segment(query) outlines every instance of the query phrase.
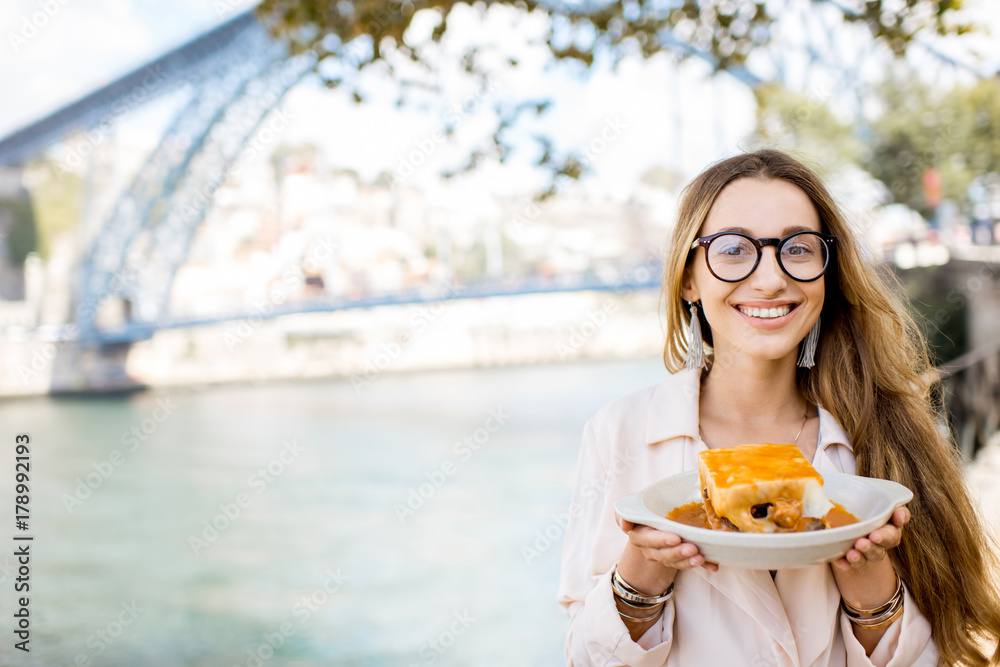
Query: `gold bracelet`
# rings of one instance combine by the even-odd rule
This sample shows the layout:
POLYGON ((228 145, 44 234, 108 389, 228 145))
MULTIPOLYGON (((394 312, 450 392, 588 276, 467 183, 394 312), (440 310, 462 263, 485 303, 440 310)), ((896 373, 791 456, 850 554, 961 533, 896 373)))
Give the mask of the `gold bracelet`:
POLYGON ((621 597, 615 593, 614 597, 619 602, 632 609, 639 611, 649 611, 656 607, 657 607, 664 603, 652 604, 640 604, 632 602, 621 597))
POLYGON ((629 606, 640 606, 651 607, 662 603, 671 598, 673 594, 674 586, 673 581, 663 594, 656 596, 649 596, 640 592, 625 581, 618 572, 616 564, 612 573, 611 582, 614 594, 618 598, 635 604, 629 606))
POLYGON ((874 630, 885 628, 897 619, 903 610, 903 602, 904 598, 901 577, 896 573, 897 586, 893 596, 884 604, 872 609, 861 609, 854 607, 841 598, 841 607, 852 623, 856 626, 874 630))
POLYGON ((618 612, 621 617, 629 619, 634 621, 645 622, 657 619, 662 613, 665 605, 661 605, 656 613, 650 616, 646 617, 636 617, 626 614, 620 610, 618 612))
POLYGON ((872 630, 877 630, 885 628, 892 624, 903 612, 903 605, 901 601, 896 609, 894 609, 891 614, 882 620, 874 623, 860 623, 851 619, 856 626, 872 630))

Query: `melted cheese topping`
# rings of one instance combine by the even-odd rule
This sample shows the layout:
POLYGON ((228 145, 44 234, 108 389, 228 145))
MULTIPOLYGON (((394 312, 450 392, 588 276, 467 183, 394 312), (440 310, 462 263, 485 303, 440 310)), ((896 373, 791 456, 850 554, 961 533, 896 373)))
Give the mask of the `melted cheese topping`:
POLYGON ((805 458, 795 444, 773 444, 767 443, 758 445, 743 445, 731 448, 707 450, 699 453, 699 458, 710 475, 712 483, 716 488, 724 488, 766 481, 793 479, 815 479, 822 485, 822 478, 805 458))
MULTIPOLYGON (((729 520, 739 531, 754 532, 784 532, 788 530, 801 530, 810 518, 822 519, 832 507, 822 488, 823 480, 795 445, 765 443, 760 445, 744 445, 731 448, 707 450, 699 453, 699 470, 709 518, 714 514, 729 520), (773 503, 777 500, 789 501, 788 506, 794 508, 801 507, 801 516, 804 521, 791 520, 786 527, 775 523, 770 516, 754 516, 753 506, 773 503)), ((759 507, 756 514, 760 515, 762 511, 759 507)))

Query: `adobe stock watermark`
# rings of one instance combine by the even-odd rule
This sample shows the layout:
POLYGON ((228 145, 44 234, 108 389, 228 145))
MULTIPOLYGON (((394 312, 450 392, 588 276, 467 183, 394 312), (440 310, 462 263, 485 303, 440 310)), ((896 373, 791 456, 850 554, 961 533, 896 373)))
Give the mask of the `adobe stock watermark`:
POLYGON ((471 616, 467 610, 452 613, 452 620, 448 626, 434 637, 423 644, 418 651, 423 662, 417 663, 410 663, 409 667, 425 667, 433 664, 451 648, 472 626, 478 622, 477 618, 471 616))
MULTIPOLYGON (((189 535, 187 543, 196 557, 216 542, 222 533, 229 529, 241 516, 244 510, 252 504, 254 497, 248 493, 240 492, 229 502, 219 503, 219 512, 210 519, 203 520, 200 535, 189 535)), ((306 449, 294 440, 284 441, 280 453, 249 476, 247 480, 247 486, 255 491, 256 496, 261 495, 306 449)))
POLYGON ((751 139, 753 143, 760 142, 762 147, 775 143, 793 146, 797 140, 796 130, 806 124, 812 116, 818 112, 828 109, 827 104, 832 96, 832 92, 829 87, 822 85, 810 87, 805 93, 801 102, 788 114, 767 115, 763 119, 763 124, 751 139))
POLYGON ((455 442, 452 447, 452 456, 441 463, 436 469, 423 473, 427 481, 410 488, 405 504, 398 502, 393 506, 400 524, 404 524, 407 519, 412 516, 426 504, 449 479, 459 471, 461 464, 468 461, 474 453, 483 448, 489 441, 493 434, 500 430, 510 419, 510 415, 504 412, 502 407, 490 409, 482 425, 455 442))
POLYGON ((921 151, 918 150, 908 154, 909 161, 900 164, 902 178, 893 181, 889 188, 895 198, 906 192, 909 182, 920 182, 926 170, 937 167, 950 158, 950 149, 953 149, 958 139, 955 122, 941 124, 935 124, 930 149, 921 151))
POLYGON ((276 137, 288 127, 294 116, 285 109, 276 109, 271 114, 267 122, 258 127, 236 159, 224 170, 220 170, 201 183, 195 190, 194 198, 180 207, 180 214, 189 225, 198 221, 211 203, 213 194, 218 188, 228 183, 251 161, 263 150, 274 141, 276 137))
POLYGON ((526 564, 530 565, 559 542, 565 534, 570 520, 580 518, 588 502, 599 502, 616 478, 629 470, 635 463, 635 458, 628 451, 616 451, 608 469, 601 474, 584 482, 579 488, 580 498, 583 502, 573 501, 566 512, 551 515, 551 521, 543 528, 537 530, 534 541, 529 545, 521 545, 521 552, 526 564))
POLYGON ((60 350, 79 335, 79 329, 76 324, 71 324, 66 327, 66 333, 56 341, 47 341, 39 348, 35 348, 27 361, 19 364, 17 369, 19 378, 23 384, 30 381, 39 379, 51 363, 57 357, 60 350))
POLYGON ((378 35, 398 17, 402 14, 404 4, 408 4, 408 0, 384 0, 381 7, 373 6, 366 7, 366 16, 365 27, 367 33, 342 44, 334 52, 338 59, 356 68, 370 61, 373 55, 372 40, 378 35))
POLYGON ((409 319, 409 329, 399 333, 393 340, 381 345, 378 353, 364 361, 362 371, 351 375, 349 379, 356 395, 359 396, 364 389, 372 384, 398 360, 404 351, 408 348, 435 322, 442 316, 446 309, 445 301, 449 298, 454 298, 460 294, 460 289, 454 283, 446 282, 438 300, 433 301, 424 306, 418 306, 409 319))
POLYGON ((588 310, 585 319, 578 325, 571 328, 568 338, 557 342, 556 349, 561 359, 577 356, 581 348, 609 321, 609 317, 617 310, 618 305, 613 299, 605 299, 597 309, 588 310))
POLYGON ((759 651, 752 656, 747 656, 747 667, 778 667, 787 664, 787 654, 783 646, 795 646, 797 641, 801 642, 803 637, 807 637, 814 629, 800 621, 796 620, 791 622, 791 627, 785 631, 781 642, 772 642, 770 646, 759 651))
POLYGON ((60 12, 63 7, 69 4, 72 0, 38 0, 36 3, 38 10, 23 18, 18 32, 8 32, 8 40, 15 54, 44 29, 60 12))
MULTIPOLYGON (((725 348, 721 351, 715 348, 712 348, 705 344, 705 352, 707 356, 706 364, 710 364, 711 369, 726 369, 730 368, 739 360, 742 353, 747 350, 746 342, 742 340, 738 340, 731 346, 725 348)), ((682 388, 682 393, 687 403, 692 406, 696 406, 700 398, 700 389, 698 386, 686 385, 682 388)))
POLYGON ((115 273, 111 274, 108 283, 100 293, 86 297, 75 309, 76 323, 93 321, 96 317, 101 305, 107 297, 123 295, 129 288, 135 286, 131 276, 136 275, 145 260, 141 253, 133 251, 128 253, 122 266, 115 273))
POLYGON ((78 173, 85 165, 85 159, 102 143, 110 137, 117 122, 127 113, 147 101, 164 85, 166 80, 160 65, 147 68, 142 79, 125 94, 119 97, 111 109, 96 123, 83 132, 83 137, 68 145, 56 164, 60 176, 70 173, 78 173))
POLYGON ((598 135, 593 137, 587 144, 577 150, 575 154, 576 158, 584 167, 588 167, 596 161, 629 127, 618 115, 613 118, 606 119, 598 135))
MULTIPOLYGON (((629 126, 619 115, 605 120, 601 130, 589 141, 582 147, 573 152, 572 156, 586 169, 596 162, 600 156, 606 152, 610 145, 623 135, 629 126)), ((526 228, 536 223, 547 205, 555 199, 554 195, 540 203, 536 201, 529 202, 522 211, 512 219, 515 235, 522 236, 526 228)), ((557 194, 568 185, 579 181, 564 174, 557 177, 553 185, 553 193, 557 194)))
POLYGON ((814 113, 827 108, 827 104, 832 96, 832 91, 828 86, 822 85, 816 85, 809 88, 807 92, 805 103, 798 106, 795 110, 794 115, 790 120, 790 124, 794 127, 805 123, 814 113))
POLYGON ((122 601, 119 606, 120 610, 113 619, 89 635, 86 641, 86 646, 93 651, 81 651, 74 656, 72 663, 68 663, 66 667, 88 667, 105 664, 103 660, 99 661, 95 660, 103 655, 135 622, 145 611, 145 607, 140 607, 134 599, 129 602, 122 601))
MULTIPOLYGON (((556 350, 562 360, 577 356, 586 343, 595 336, 609 321, 618 308, 618 303, 613 299, 603 299, 599 308, 588 310, 580 323, 572 327, 567 337, 556 342, 556 350)), ((616 281, 612 293, 618 297, 639 286, 647 286, 655 277, 658 283, 662 276, 662 263, 656 258, 650 256, 641 264, 616 281)))
POLYGON ((215 0, 212 5, 217 18, 223 18, 230 14, 240 10, 252 7, 254 3, 243 0, 215 0))
POLYGON ((156 406, 149 416, 122 433, 119 440, 124 449, 115 449, 104 459, 92 462, 91 466, 94 470, 81 479, 79 477, 75 480, 77 484, 72 494, 63 493, 61 499, 68 514, 72 514, 75 509, 80 506, 113 475, 116 469, 124 463, 127 453, 132 453, 154 436, 162 425, 173 415, 177 408, 170 397, 157 399, 156 406))
POLYGON ((255 646, 246 649, 246 659, 243 665, 235 664, 231 667, 261 667, 293 636, 298 632, 298 626, 307 623, 313 615, 329 602, 332 596, 339 591, 350 577, 341 573, 339 566, 336 570, 330 569, 325 570, 326 577, 322 584, 293 604, 291 615, 296 620, 286 620, 279 624, 275 631, 261 634, 262 641, 255 646))
MULTIPOLYGON (((435 153, 439 145, 443 144, 448 139, 445 131, 441 129, 436 129, 429 136, 413 141, 414 148, 405 155, 399 156, 399 164, 394 172, 392 186, 397 186, 408 178, 435 153)), ((502 87, 499 81, 488 79, 475 91, 461 102, 450 107, 445 116, 446 125, 452 129, 466 119, 474 115, 485 99, 494 95, 502 87)))
POLYGON ((974 275, 970 276, 957 286, 949 291, 945 298, 947 303, 952 304, 950 308, 939 308, 930 319, 939 326, 943 325, 950 321, 953 315, 966 307, 971 297, 981 291, 984 287, 993 283, 1000 271, 1000 266, 980 263, 974 275))
POLYGON ((300 287, 305 281, 305 272, 316 272, 334 256, 334 251, 339 249, 339 244, 331 240, 330 235, 320 239, 301 263, 289 267, 280 274, 280 282, 259 298, 254 300, 251 314, 239 321, 233 326, 226 329, 223 337, 226 345, 231 352, 253 335, 265 320, 273 314, 276 308, 285 303, 292 292, 300 287))

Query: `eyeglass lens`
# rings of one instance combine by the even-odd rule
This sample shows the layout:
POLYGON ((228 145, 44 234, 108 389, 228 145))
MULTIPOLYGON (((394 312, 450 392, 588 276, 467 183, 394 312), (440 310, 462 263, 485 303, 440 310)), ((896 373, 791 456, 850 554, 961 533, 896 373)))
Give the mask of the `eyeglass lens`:
MULTIPOLYGON (((723 280, 737 281, 748 277, 755 268, 760 250, 753 242, 742 236, 734 234, 727 234, 715 238, 707 249, 707 257, 711 271, 723 280)), ((788 275, 795 279, 806 281, 817 278, 825 269, 827 262, 827 248, 825 242, 817 235, 810 233, 801 233, 789 237, 782 242, 778 248, 779 263, 788 275)))

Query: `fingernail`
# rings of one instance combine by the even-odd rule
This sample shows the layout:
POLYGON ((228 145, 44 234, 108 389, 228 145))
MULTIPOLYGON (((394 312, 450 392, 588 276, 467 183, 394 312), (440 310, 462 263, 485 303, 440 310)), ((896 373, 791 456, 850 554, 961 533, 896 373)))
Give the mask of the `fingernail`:
POLYGON ((698 555, 693 557, 689 559, 689 562, 691 566, 696 566, 700 564, 702 556, 698 555))
POLYGON ((685 545, 681 550, 682 555, 687 556, 691 556, 695 554, 697 549, 692 545, 685 545))

